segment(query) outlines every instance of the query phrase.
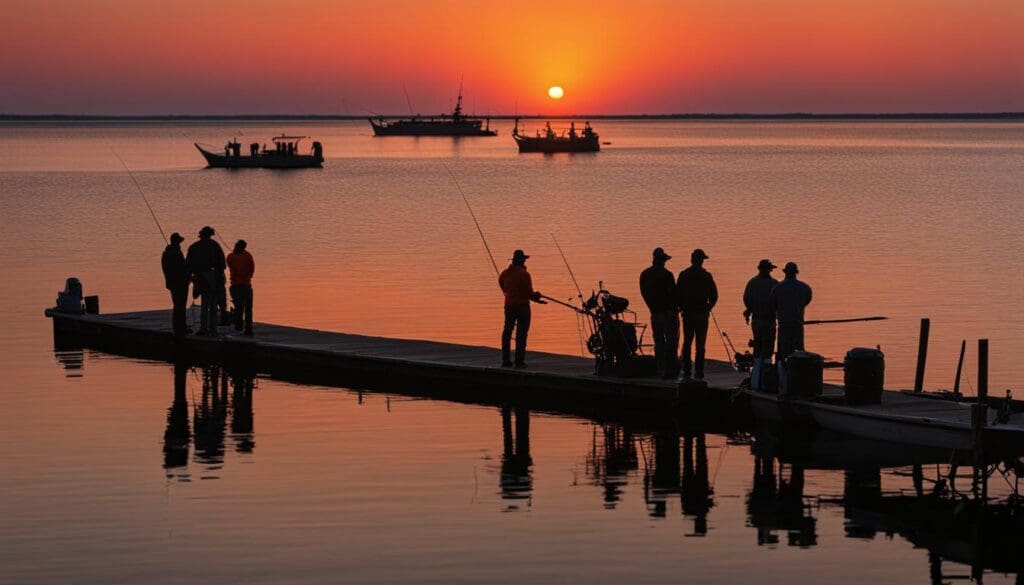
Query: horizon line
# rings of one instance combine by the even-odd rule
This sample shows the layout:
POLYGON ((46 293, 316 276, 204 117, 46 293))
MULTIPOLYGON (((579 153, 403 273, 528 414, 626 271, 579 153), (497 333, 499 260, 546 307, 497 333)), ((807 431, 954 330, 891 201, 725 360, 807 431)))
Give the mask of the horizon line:
MULTIPOLYGON (((801 119, 842 119, 855 120, 888 119, 922 120, 933 119, 982 119, 1003 120, 1024 119, 1024 111, 1008 111, 1004 112, 847 112, 825 113, 792 112, 776 113, 682 113, 660 114, 573 114, 557 115, 540 113, 534 114, 520 114, 466 115, 471 118, 500 120, 529 119, 564 119, 647 120, 696 119, 712 120, 801 119)), ((0 113, 0 122, 34 121, 205 121, 228 120, 266 121, 283 120, 334 120, 399 119, 411 118, 408 114, 384 114, 366 115, 309 113, 305 114, 76 114, 63 113, 30 114, 0 113)), ((447 114, 417 115, 424 118, 451 117, 447 114)))

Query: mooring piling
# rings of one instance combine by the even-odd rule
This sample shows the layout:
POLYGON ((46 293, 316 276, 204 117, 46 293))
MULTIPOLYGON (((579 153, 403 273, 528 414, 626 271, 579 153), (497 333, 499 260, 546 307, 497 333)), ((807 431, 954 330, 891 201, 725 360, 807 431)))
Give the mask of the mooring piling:
POLYGON ((930 325, 930 318, 922 318, 920 327, 919 346, 915 378, 914 393, 921 393, 923 390, 923 386, 926 363, 930 325))
POLYGON ((962 375, 962 371, 966 347, 966 339, 962 340, 959 356, 955 379, 953 387, 953 392, 956 396, 960 394, 960 384, 962 375))

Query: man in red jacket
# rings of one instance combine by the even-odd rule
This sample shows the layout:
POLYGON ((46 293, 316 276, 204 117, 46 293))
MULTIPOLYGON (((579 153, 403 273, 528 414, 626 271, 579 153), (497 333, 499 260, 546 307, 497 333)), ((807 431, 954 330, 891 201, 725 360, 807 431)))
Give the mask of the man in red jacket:
POLYGON ((531 318, 530 301, 544 304, 539 292, 533 290, 531 277, 525 266, 525 262, 528 257, 522 250, 515 250, 509 267, 500 274, 498 282, 504 294, 504 328, 502 334, 502 367, 526 368, 525 354, 531 318), (515 362, 511 361, 511 339, 513 328, 516 334, 515 362))
POLYGON ((242 331, 244 321, 244 335, 253 336, 253 293, 251 281, 254 274, 255 266, 253 257, 246 249, 248 244, 243 240, 237 240, 233 250, 226 258, 226 263, 230 271, 230 293, 234 306, 234 324, 236 331, 242 331))

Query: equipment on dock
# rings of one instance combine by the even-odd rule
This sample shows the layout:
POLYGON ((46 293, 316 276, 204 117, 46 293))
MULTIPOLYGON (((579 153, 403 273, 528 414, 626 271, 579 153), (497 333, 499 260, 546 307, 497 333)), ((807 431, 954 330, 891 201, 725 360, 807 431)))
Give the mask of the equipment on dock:
POLYGON ((795 398, 812 398, 822 394, 823 386, 823 357, 819 354, 798 350, 790 354, 786 361, 785 369, 786 373, 785 392, 787 396, 795 398))
POLYGON ((545 295, 540 295, 545 299, 566 307, 585 317, 589 334, 586 344, 587 348, 595 358, 595 374, 600 375, 612 375, 628 377, 652 376, 656 374, 656 366, 654 356, 645 355, 642 350, 642 341, 647 325, 637 322, 636 312, 629 310, 629 299, 609 293, 599 281, 598 290, 582 301, 580 307, 545 295))
POLYGON ((884 383, 884 375, 885 365, 883 352, 875 348, 853 348, 847 352, 844 361, 844 395, 847 404, 880 404, 884 383))
POLYGON ((56 299, 56 308, 63 313, 81 314, 85 312, 83 304, 83 288, 79 279, 74 277, 70 277, 66 279, 65 287, 63 291, 58 291, 56 299))

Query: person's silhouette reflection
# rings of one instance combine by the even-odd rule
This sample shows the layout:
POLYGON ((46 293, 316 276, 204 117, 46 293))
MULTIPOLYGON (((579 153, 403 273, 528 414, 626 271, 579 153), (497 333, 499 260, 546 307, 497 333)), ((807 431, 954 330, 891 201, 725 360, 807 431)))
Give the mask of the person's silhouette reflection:
POLYGON ((227 413, 227 390, 228 380, 219 366, 208 366, 203 368, 203 385, 201 402, 194 406, 194 433, 195 457, 197 461, 216 468, 223 463, 227 413))
POLYGON ((674 428, 655 432, 652 438, 654 446, 653 453, 654 464, 653 471, 645 479, 645 483, 651 489, 644 489, 650 517, 666 517, 666 497, 670 494, 678 493, 680 486, 680 462, 679 433, 674 428))
POLYGON ((759 545, 776 544, 780 541, 774 531, 783 530, 787 531, 787 541, 790 546, 810 547, 816 544, 816 521, 809 513, 803 501, 804 477, 803 467, 799 465, 790 465, 788 479, 785 472, 785 466, 780 462, 776 474, 775 459, 767 456, 758 455, 755 460, 752 488, 748 496, 747 509, 750 524, 757 529, 757 541, 759 545))
POLYGON ((251 453, 255 447, 254 436, 253 393, 255 385, 255 378, 253 374, 240 371, 233 371, 231 377, 232 392, 231 409, 231 431, 233 440, 235 444, 235 450, 239 453, 251 453))
POLYGON ((532 479, 529 435, 530 431, 530 417, 529 410, 519 407, 513 408, 501 407, 503 438, 503 451, 500 478, 501 498, 510 502, 507 510, 519 509, 515 501, 526 500, 528 506, 532 491, 532 479))
POLYGON ((683 515, 694 517, 694 535, 702 536, 707 534, 707 516, 713 504, 713 490, 709 481, 709 475, 707 451, 705 435, 701 433, 694 435, 688 435, 684 437, 683 446, 683 466, 681 504, 683 515))
POLYGON ((164 435, 163 451, 164 455, 164 468, 168 470, 168 476, 171 476, 170 469, 187 466, 189 452, 190 438, 189 418, 186 391, 188 367, 185 363, 175 362, 173 367, 174 371, 174 386, 173 401, 167 412, 167 424, 164 435))

